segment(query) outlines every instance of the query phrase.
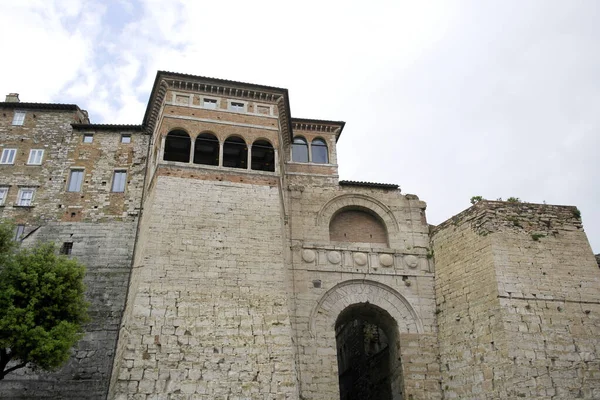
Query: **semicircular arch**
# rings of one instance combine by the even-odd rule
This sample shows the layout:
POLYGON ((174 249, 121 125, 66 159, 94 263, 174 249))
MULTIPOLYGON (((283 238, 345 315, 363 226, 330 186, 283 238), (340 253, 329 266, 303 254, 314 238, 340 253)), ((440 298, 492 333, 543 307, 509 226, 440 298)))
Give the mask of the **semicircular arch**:
POLYGON ((353 208, 366 210, 376 215, 386 226, 388 232, 399 232, 399 227, 398 222, 390 209, 384 204, 378 200, 366 195, 360 194, 343 194, 328 201, 317 214, 317 226, 321 226, 325 229, 329 229, 329 223, 334 215, 341 210, 346 209, 353 208))
POLYGON ((324 327, 328 330, 333 330, 339 315, 349 306, 362 303, 372 304, 388 312, 398 324, 399 333, 423 333, 424 329, 421 319, 408 300, 398 292, 390 287, 379 282, 367 280, 349 280, 337 284, 323 295, 312 310, 309 321, 309 328, 312 338, 316 337, 320 327, 324 327))

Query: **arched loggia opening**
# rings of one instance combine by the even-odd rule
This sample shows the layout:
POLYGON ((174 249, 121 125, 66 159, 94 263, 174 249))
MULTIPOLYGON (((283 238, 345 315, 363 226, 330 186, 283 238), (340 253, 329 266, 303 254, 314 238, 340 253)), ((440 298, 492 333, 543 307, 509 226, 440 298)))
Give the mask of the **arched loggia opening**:
POLYGON ((240 168, 245 169, 247 168, 248 154, 248 150, 245 142, 242 138, 235 136, 231 136, 225 140, 223 148, 223 167, 240 168))
POLYGON ((219 142, 217 138, 213 134, 207 133, 203 133, 198 135, 195 142, 194 156, 193 160, 194 164, 198 164, 218 166, 219 164, 219 142))
POLYGON ((275 155, 273 146, 269 142, 265 140, 257 140, 252 144, 251 155, 251 169, 254 170, 271 171, 271 172, 275 171, 275 155))
POLYGON ((386 311, 379 307, 369 303, 360 303, 349 306, 340 313, 335 324, 340 400, 403 400, 403 391, 401 365, 399 358, 399 349, 398 326, 393 317, 386 311))
POLYGON ((188 163, 190 158, 191 146, 191 140, 189 134, 182 130, 176 130, 168 133, 165 140, 165 143, 163 159, 166 161, 175 161, 188 163))

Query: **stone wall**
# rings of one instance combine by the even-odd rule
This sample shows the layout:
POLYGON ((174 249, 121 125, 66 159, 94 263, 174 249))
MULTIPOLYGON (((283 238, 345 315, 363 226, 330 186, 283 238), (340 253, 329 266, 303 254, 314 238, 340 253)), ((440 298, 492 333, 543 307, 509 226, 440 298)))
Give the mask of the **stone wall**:
POLYGON ((139 399, 153 398, 154 393, 162 393, 173 398, 298 399, 287 294, 286 272, 283 257, 282 215, 277 181, 272 185, 264 185, 180 178, 162 175, 157 177, 145 207, 145 215, 139 236, 144 242, 134 268, 127 307, 128 313, 120 339, 126 343, 116 364, 118 377, 113 390, 116 399, 134 398, 139 399))
POLYGON ((390 343, 393 399, 441 399, 439 383, 440 375, 437 351, 433 270, 428 258, 428 228, 424 218, 425 203, 414 196, 404 196, 397 190, 363 187, 339 187, 335 179, 316 175, 292 175, 287 177, 290 203, 290 233, 292 248, 294 329, 297 343, 301 395, 306 399, 319 399, 328 400, 340 397, 335 334, 336 322, 340 314, 352 306, 369 304, 372 308, 366 313, 379 321, 377 309, 388 314, 393 338, 390 343), (378 243, 330 242, 330 220, 340 210, 348 207, 375 215, 386 227, 389 243, 378 243))
POLYGON ((136 220, 128 222, 92 223, 64 223, 58 222, 45 224, 26 239, 23 244, 30 245, 37 241, 73 242, 73 256, 86 265, 85 283, 87 288, 86 297, 90 303, 90 322, 84 327, 85 335, 75 346, 71 359, 65 366, 55 373, 41 373, 24 369, 13 372, 0 381, 0 398, 21 399, 41 398, 64 399, 105 399, 107 394, 118 330, 124 306, 135 238, 136 220))
POLYGON ((584 398, 591 399, 600 397, 600 377, 597 373, 600 365, 600 291, 600 273, 582 227, 578 210, 574 207, 484 201, 437 227, 433 234, 436 268, 436 291, 439 313, 438 317, 445 396, 464 398, 554 398, 561 399, 584 398), (466 341, 465 345, 451 346, 457 339, 466 341))
POLYGON ((0 187, 8 187, 8 197, 0 209, 0 218, 21 225, 23 245, 30 246, 37 241, 53 241, 59 248, 64 243, 72 243, 72 255, 86 265, 86 295, 90 302, 90 321, 85 327, 86 335, 77 345, 69 362, 64 368, 52 374, 20 371, 9 374, 0 384, 0 398, 78 398, 103 399, 107 394, 119 324, 124 306, 135 241, 138 214, 140 209, 149 137, 138 127, 80 125, 81 122, 89 122, 76 106, 50 105, 27 105, 0 103, 0 107, 9 108, 0 119, 0 134, 3 148, 15 148, 17 153, 13 164, 0 165, 0 187), (19 189, 25 187, 35 188, 32 204, 25 206, 17 205, 19 189), (115 170, 127 172, 125 191, 113 192, 112 186, 115 170), (72 168, 83 171, 81 185, 77 191, 67 191, 72 168), (25 106, 26 115, 24 125, 12 125, 13 108, 18 110, 25 106), (31 149, 44 150, 41 163, 34 165, 28 162, 31 149), (84 135, 91 135, 91 141, 84 142, 84 135), (130 140, 122 142, 122 135, 128 135, 130 140))

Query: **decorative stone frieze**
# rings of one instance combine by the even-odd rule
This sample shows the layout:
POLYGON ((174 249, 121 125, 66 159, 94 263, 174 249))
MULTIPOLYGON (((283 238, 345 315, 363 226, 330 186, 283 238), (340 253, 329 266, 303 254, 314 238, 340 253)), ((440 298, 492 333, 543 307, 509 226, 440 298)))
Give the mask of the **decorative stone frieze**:
POLYGON ((357 265, 362 266, 366 265, 368 259, 366 254, 365 253, 357 252, 359 253, 354 253, 353 256, 354 261, 357 265))
POLYGON ((316 255, 314 250, 308 249, 304 249, 302 252, 302 258, 305 262, 310 263, 314 262, 316 258, 316 255))
POLYGON ((341 261, 341 256, 340 252, 336 251, 332 251, 327 254, 327 258, 330 263, 335 264, 339 264, 341 261))
POLYGON ((404 261, 409 268, 416 268, 418 265, 419 261, 417 257, 413 255, 408 255, 404 257, 404 261))
POLYGON ((391 267, 393 264, 393 257, 389 254, 381 254, 379 257, 379 261, 382 266, 387 267, 391 267))

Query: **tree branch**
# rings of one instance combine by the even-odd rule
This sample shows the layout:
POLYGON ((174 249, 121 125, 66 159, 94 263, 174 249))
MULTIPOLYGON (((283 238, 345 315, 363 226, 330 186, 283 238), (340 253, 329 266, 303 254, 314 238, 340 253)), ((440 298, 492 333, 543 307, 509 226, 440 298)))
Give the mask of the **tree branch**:
POLYGON ((1 381, 4 377, 4 376, 13 371, 24 367, 28 364, 25 362, 22 363, 17 365, 0 372, 0 379, 1 381))

